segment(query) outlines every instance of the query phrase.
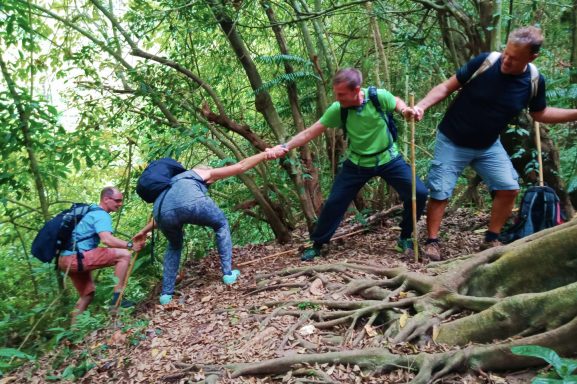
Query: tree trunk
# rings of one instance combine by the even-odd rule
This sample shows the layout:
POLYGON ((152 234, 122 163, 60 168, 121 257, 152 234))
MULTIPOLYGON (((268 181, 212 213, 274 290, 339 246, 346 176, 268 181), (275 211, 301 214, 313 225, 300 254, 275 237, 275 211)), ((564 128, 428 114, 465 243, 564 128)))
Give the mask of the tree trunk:
MULTIPOLYGON (((49 210, 49 205, 46 188, 43 181, 41 172, 36 155, 30 129, 30 122, 31 106, 25 106, 21 96, 17 91, 15 83, 1 54, 0 55, 0 68, 8 88, 10 94, 15 104, 18 115, 18 122, 23 138, 23 143, 28 156, 29 168, 34 180, 37 195, 40 203, 42 215, 46 223, 51 218, 49 210)), ((55 276, 59 290, 62 291, 64 288, 64 282, 60 273, 55 270, 55 276)))
MULTIPOLYGON (((322 196, 320 192, 319 177, 319 173, 313 163, 314 159, 309 146, 307 145, 299 147, 300 159, 308 176, 303 178, 303 182, 307 195, 311 198, 304 201, 312 206, 304 207, 306 211, 318 212, 322 203, 322 196)), ((289 103, 293 119, 298 133, 306 129, 303 117, 300 111, 299 98, 296 83, 291 81, 287 85, 287 90, 289 103)), ((281 28, 278 24, 272 5, 268 0, 262 0, 262 5, 267 16, 272 26, 281 54, 285 55, 289 55, 288 47, 281 28)), ((292 66, 288 61, 284 62, 285 73, 290 75, 295 72, 292 66)), ((308 228, 312 230, 314 223, 310 222, 308 228)))
MULTIPOLYGON (((223 5, 218 3, 218 0, 206 0, 211 9, 236 55, 244 68, 252 88, 256 92, 255 107, 263 116, 281 143, 287 138, 287 134, 275 108, 269 93, 265 90, 260 89, 263 84, 259 73, 251 58, 251 56, 236 28, 234 21, 227 15, 223 5)), ((302 173, 298 168, 291 165, 292 162, 281 161, 281 163, 295 184, 295 188, 306 220, 309 228, 312 228, 316 217, 316 213, 313 208, 314 204, 312 203, 313 197, 306 193, 305 183, 302 173)))
MULTIPOLYGON (((573 0, 573 3, 571 11, 571 21, 572 19, 571 28, 571 35, 572 39, 571 54, 570 59, 571 65, 570 82, 573 84, 577 84, 577 0, 573 0)), ((577 101, 574 101, 573 106, 576 107, 577 105, 577 101)))

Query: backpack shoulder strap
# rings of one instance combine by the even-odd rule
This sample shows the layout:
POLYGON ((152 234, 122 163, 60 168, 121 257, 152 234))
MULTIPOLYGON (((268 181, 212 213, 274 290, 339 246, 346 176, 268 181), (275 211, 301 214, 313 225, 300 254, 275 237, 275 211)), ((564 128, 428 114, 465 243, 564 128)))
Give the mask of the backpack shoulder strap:
POLYGON ((384 112, 382 109, 381 104, 378 98, 377 89, 375 86, 369 86, 368 89, 368 93, 369 99, 373 104, 375 108, 384 120, 386 121, 385 114, 384 116, 384 112))
POLYGON ((391 122, 388 120, 393 118, 391 114, 388 119, 383 110, 380 102, 378 98, 377 89, 375 86, 368 86, 368 95, 370 100, 382 118, 385 122, 385 126, 387 131, 389 142, 388 146, 387 146, 386 150, 389 150, 392 146, 395 139, 392 135, 391 130, 391 122))
POLYGON ((538 91, 539 77, 539 72, 537 68, 534 64, 530 63, 528 63, 531 75, 531 96, 530 100, 536 97, 538 91))
POLYGON ((500 52, 493 51, 487 56, 481 65, 473 74, 469 79, 467 82, 468 83, 483 73, 493 65, 500 58, 501 54, 500 52))
POLYGON ((343 131, 344 137, 346 140, 347 136, 347 132, 346 125, 348 114, 348 109, 346 108, 340 107, 341 123, 341 127, 343 131))

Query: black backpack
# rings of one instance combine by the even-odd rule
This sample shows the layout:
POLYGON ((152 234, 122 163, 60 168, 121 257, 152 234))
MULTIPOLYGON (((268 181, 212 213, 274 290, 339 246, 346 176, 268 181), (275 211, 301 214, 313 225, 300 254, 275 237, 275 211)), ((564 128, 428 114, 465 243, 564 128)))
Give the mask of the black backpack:
POLYGON ((186 171, 183 165, 171 158, 161 158, 150 163, 145 169, 137 182, 136 192, 142 199, 148 203, 153 203, 162 192, 170 186, 170 181, 172 177, 186 171))
POLYGON ((563 222, 561 214, 559 198, 551 187, 544 186, 534 186, 527 189, 524 194, 521 202, 518 215, 513 226, 503 232, 500 236, 499 240, 504 243, 508 243, 540 231, 544 229, 556 226, 563 222))
MULTIPOLYGON (((81 221, 88 212, 100 209, 102 207, 81 203, 75 203, 68 209, 64 210, 47 222, 40 230, 33 241, 31 251, 34 257, 43 262, 48 263, 59 256, 62 250, 67 250, 74 251, 74 244, 72 244, 72 233, 77 224, 81 221)), ((81 256, 77 249, 76 252, 79 259, 78 270, 82 271, 81 256)), ((79 241, 86 239, 80 239, 79 241)))
MULTIPOLYGON (((398 129, 392 112, 385 113, 383 110, 377 95, 377 88, 374 86, 368 86, 368 96, 373 105, 384 121, 385 121, 389 136, 389 143, 387 147, 375 153, 367 154, 359 154, 353 151, 356 154, 362 157, 371 157, 388 151, 397 140, 398 136, 398 129)), ((346 125, 349 109, 356 109, 356 107, 352 108, 340 108, 342 127, 345 139, 347 138, 347 130, 346 125)))

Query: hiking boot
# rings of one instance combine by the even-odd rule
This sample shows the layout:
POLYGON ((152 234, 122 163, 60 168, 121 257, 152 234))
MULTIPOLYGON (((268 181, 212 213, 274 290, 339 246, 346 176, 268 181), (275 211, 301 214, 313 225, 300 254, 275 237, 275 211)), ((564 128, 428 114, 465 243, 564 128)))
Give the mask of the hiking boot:
MULTIPOLYGON (((109 307, 115 308, 119 298, 120 298, 120 292, 113 292, 113 297, 109 303, 109 307)), ((132 301, 124 299, 122 299, 119 305, 119 307, 124 308, 128 308, 134 306, 136 303, 132 301)))
POLYGON ((484 241, 480 243, 479 247, 479 251, 483 251, 491 248, 498 247, 504 245, 498 240, 494 240, 490 241, 484 241))
POLYGON ((401 253, 405 256, 410 257, 414 256, 414 247, 413 240, 410 238, 399 238, 397 241, 396 248, 395 246, 396 251, 400 252, 401 253))
MULTIPOLYGON (((135 306, 136 303, 133 301, 125 299, 122 299, 119 306, 121 308, 129 308, 135 306)), ((110 304, 109 302, 110 307, 116 307, 116 302, 115 300, 111 300, 110 304)))
POLYGON ((321 247, 311 246, 313 247, 306 248, 301 255, 301 261, 311 261, 316 257, 320 256, 321 254, 321 247))
POLYGON ((427 258, 432 261, 438 261, 442 260, 441 254, 440 245, 438 241, 432 241, 424 245, 424 253, 427 258))
POLYGON ((163 294, 162 296, 161 294, 159 301, 161 305, 165 305, 169 304, 172 300, 172 295, 167 294, 163 294))

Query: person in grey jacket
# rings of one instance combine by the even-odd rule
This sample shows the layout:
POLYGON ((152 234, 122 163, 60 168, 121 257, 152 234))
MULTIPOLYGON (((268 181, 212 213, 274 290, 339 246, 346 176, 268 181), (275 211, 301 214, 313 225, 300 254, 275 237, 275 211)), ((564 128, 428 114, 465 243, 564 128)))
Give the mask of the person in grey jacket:
POLYGON ((174 292, 183 244, 183 228, 185 224, 191 224, 209 227, 213 229, 216 236, 216 243, 220 259, 223 283, 229 285, 235 283, 241 271, 232 270, 232 244, 229 225, 225 215, 211 198, 207 194, 208 186, 217 180, 242 173, 255 166, 265 158, 263 152, 232 165, 213 169, 196 168, 174 176, 171 181, 171 187, 161 193, 154 202, 153 219, 140 231, 133 238, 134 244, 144 244, 147 233, 157 226, 168 240, 168 246, 164 255, 163 265, 164 269, 160 303, 164 305, 170 303, 174 292))

